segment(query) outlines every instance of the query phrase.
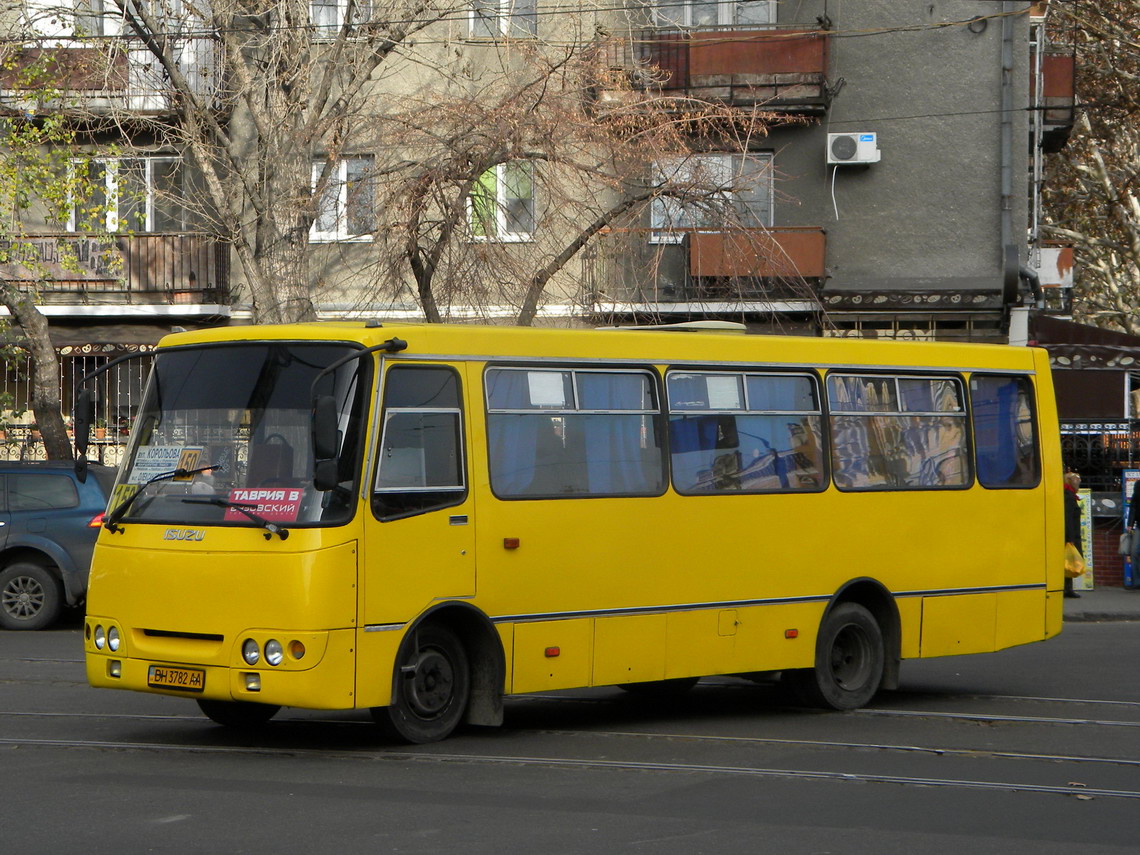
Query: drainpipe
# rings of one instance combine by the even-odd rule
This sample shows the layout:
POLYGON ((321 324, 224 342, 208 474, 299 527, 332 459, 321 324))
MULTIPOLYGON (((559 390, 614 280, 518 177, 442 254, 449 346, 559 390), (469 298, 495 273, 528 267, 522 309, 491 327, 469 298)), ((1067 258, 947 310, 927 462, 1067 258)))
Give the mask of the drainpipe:
POLYGON ((1008 316, 1009 310, 1019 302, 1020 256, 1018 246, 1013 243, 1013 177, 1012 172, 1013 146, 1013 84, 1014 62, 1014 3, 1009 0, 1003 0, 1002 7, 1001 39, 1000 146, 1000 181, 1001 185, 1000 216, 1000 238, 1002 250, 1002 286, 1003 312, 1008 316))

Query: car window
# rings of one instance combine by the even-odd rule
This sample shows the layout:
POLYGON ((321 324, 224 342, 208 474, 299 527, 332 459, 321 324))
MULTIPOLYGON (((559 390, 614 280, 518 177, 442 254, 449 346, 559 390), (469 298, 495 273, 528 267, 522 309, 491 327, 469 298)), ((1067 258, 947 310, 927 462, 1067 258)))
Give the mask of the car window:
POLYGON ((69 475, 44 474, 14 474, 7 476, 8 507, 10 511, 30 511, 71 508, 79 505, 78 493, 72 480, 69 475))

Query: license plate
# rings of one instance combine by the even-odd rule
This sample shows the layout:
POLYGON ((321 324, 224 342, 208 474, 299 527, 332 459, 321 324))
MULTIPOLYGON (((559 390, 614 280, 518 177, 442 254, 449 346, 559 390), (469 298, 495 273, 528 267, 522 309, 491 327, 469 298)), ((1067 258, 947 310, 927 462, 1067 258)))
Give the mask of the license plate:
POLYGON ((200 692, 204 690, 205 678, 205 671, 201 669, 180 668, 152 665, 148 668, 148 686, 194 692, 200 692))

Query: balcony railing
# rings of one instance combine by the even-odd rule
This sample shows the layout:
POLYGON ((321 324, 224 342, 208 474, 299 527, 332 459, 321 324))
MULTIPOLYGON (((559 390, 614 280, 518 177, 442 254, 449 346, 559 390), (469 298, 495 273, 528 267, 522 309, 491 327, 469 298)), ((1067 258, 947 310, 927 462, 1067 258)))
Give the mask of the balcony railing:
POLYGON ((723 231, 690 230, 665 236, 650 229, 621 229, 600 236, 594 251, 590 278, 596 301, 664 303, 712 300, 732 302, 759 299, 802 299, 825 278, 826 232, 817 227, 783 227, 766 229, 740 228, 723 231))
MULTIPOLYGON (((165 113, 173 109, 172 85, 163 68, 140 40, 122 36, 54 40, 50 46, 21 48, 0 72, 0 103, 17 107, 33 102, 38 106, 77 112, 86 111, 102 114, 117 110, 136 112, 165 113), (45 80, 51 93, 45 96, 45 80)), ((219 45, 213 38, 196 36, 175 39, 173 51, 181 71, 197 95, 207 96, 218 87, 216 72, 222 68, 219 45)))
POLYGON ((822 113, 828 108, 831 96, 827 80, 830 35, 824 32, 773 28, 755 29, 724 28, 707 30, 677 31, 650 29, 635 32, 630 39, 608 39, 604 46, 609 67, 626 71, 633 90, 658 90, 664 94, 693 96, 740 106, 761 105, 765 108, 790 113, 822 113))
POLYGON ((93 302, 135 304, 223 304, 229 300, 228 248, 204 236, 192 234, 150 234, 125 236, 107 235, 45 235, 20 240, 0 239, 0 250, 14 261, 0 266, 0 278, 36 286, 45 303, 60 304, 93 302))

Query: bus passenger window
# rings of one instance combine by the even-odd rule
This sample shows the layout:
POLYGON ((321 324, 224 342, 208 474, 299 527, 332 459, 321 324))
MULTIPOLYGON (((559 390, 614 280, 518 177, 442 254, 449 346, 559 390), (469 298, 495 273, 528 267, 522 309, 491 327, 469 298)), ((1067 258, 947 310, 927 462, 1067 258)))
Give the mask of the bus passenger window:
POLYGON ((385 384, 383 425, 373 490, 372 503, 374 513, 381 519, 396 517, 452 506, 461 502, 466 494, 463 459, 462 414, 459 404, 458 378, 451 369, 396 366, 388 372, 385 384))
POLYGON ((1032 488, 1040 482, 1040 462, 1037 442, 1032 388, 1028 377, 974 374, 970 381, 971 397, 978 479, 983 486, 990 488, 1032 488))
POLYGON ((658 434, 658 412, 652 375, 642 370, 494 368, 485 373, 490 471, 492 490, 499 498, 550 498, 658 495, 664 490, 664 468, 658 434))
POLYGON ((909 490, 959 488, 969 486, 970 475, 967 457, 966 415, 960 381, 955 377, 908 377, 885 375, 832 375, 827 378, 831 433, 832 472, 837 488, 849 490, 905 489, 909 490))
POLYGON ((820 490, 824 488, 820 407, 814 379, 808 375, 710 372, 670 372, 667 377, 670 405, 670 445, 674 488, 681 493, 764 492, 820 490))

